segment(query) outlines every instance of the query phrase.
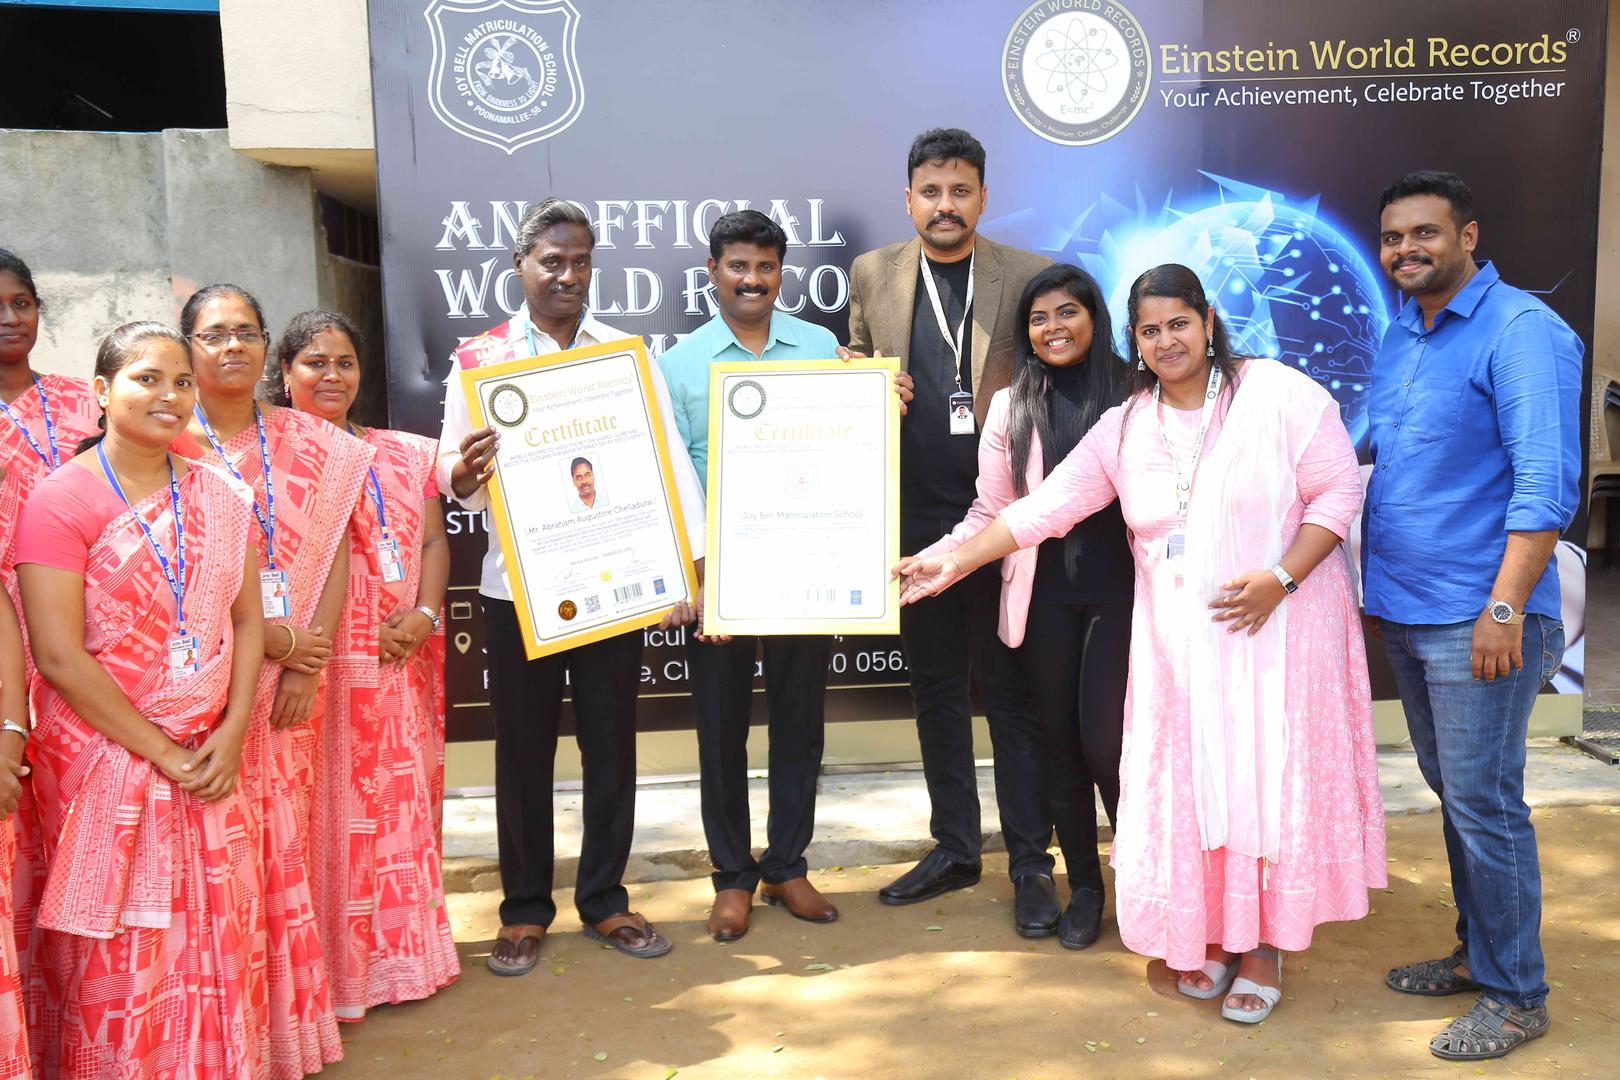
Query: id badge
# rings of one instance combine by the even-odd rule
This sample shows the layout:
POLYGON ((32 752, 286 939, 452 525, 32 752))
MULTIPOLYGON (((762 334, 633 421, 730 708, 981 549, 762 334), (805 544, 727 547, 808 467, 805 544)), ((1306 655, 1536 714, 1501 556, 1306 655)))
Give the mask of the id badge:
POLYGON ((388 536, 379 542, 379 551, 382 582, 388 583, 404 581, 404 569, 400 557, 398 539, 388 536))
POLYGON ((168 664, 172 682, 178 683, 200 671, 199 638, 194 634, 177 635, 168 639, 167 646, 168 664))
POLYGON ((263 617, 267 618, 290 617, 290 588, 286 572, 282 570, 262 570, 259 575, 260 581, 263 617))
POLYGON ((1165 557, 1167 566, 1173 569, 1173 583, 1178 590, 1184 586, 1184 575, 1183 571, 1186 539, 1186 534, 1182 532, 1173 532, 1167 536, 1165 557))
POLYGON ((951 435, 973 435, 976 430, 972 395, 964 390, 949 395, 949 428, 951 435))

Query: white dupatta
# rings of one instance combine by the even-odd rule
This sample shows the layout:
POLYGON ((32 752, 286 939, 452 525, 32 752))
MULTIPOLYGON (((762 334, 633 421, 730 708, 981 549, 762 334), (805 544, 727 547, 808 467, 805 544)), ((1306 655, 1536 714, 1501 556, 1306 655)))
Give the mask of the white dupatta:
POLYGON ((1209 604, 1221 595, 1221 586, 1243 574, 1271 569, 1282 557, 1284 521, 1297 499, 1296 469, 1318 423, 1327 395, 1318 386, 1270 359, 1250 359, 1245 363, 1215 445, 1208 448, 1195 476, 1186 525, 1185 585, 1175 591, 1188 632, 1188 671, 1193 791, 1203 850, 1220 849, 1275 862, 1280 854, 1282 786, 1289 741, 1285 694, 1290 600, 1283 600, 1259 633, 1229 632, 1230 622, 1214 622, 1209 604), (1289 420, 1300 409, 1314 410, 1304 436, 1291 438, 1289 420))

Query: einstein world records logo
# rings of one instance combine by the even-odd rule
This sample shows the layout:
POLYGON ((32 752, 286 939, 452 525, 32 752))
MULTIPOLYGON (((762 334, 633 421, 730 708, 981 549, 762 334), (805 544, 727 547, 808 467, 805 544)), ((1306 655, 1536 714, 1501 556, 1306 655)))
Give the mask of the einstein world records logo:
POLYGON ((1056 143, 1080 147, 1105 140, 1129 124, 1146 101, 1151 80, 1151 51, 1142 25, 1126 7, 1111 0, 1039 0, 1020 14, 1009 33, 1003 48, 1002 73, 1005 96, 1019 119, 1035 134, 1056 143))
POLYGON ((583 108, 584 90, 578 71, 576 40, 580 15, 571 0, 435 0, 425 11, 434 48, 427 96, 434 115, 449 129, 510 154, 570 127, 583 108))

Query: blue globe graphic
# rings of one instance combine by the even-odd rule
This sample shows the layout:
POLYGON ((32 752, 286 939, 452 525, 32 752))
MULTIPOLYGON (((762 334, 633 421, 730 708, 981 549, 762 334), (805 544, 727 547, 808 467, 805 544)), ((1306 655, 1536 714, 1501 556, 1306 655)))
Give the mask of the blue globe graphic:
POLYGON ((1135 238, 1124 253, 1109 304, 1118 325, 1125 326, 1128 287, 1141 272, 1161 263, 1179 262, 1197 272, 1240 354, 1273 357, 1307 372, 1334 395, 1357 449, 1364 449, 1367 426, 1365 403, 1372 367, 1389 320, 1381 277, 1339 231, 1312 211, 1269 200, 1223 202, 1188 214, 1164 228, 1135 238))

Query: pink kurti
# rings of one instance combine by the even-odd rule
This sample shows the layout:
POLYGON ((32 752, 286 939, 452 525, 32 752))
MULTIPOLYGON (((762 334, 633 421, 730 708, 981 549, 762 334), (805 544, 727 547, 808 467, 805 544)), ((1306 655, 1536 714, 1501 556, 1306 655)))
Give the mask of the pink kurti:
MULTIPOLYGON (((75 714, 54 687, 36 675, 33 682, 35 720, 30 752, 49 867, 35 932, 29 994, 36 1076, 88 1080, 184 1077, 211 1080, 264 1077, 263 1004, 249 968, 260 900, 257 862, 250 838, 254 811, 242 788, 220 801, 203 802, 75 714)), ((229 691, 234 633, 230 607, 242 587, 242 566, 251 524, 245 490, 211 469, 192 467, 180 481, 185 518, 187 631, 198 636, 200 670, 178 685, 168 676, 166 642, 177 628, 174 598, 140 527, 98 475, 72 465, 43 483, 25 510, 18 560, 83 573, 86 646, 143 716, 184 747, 198 747, 218 723, 229 691)), ((166 485, 134 507, 171 555, 174 521, 166 485)))
MULTIPOLYGON (((45 865, 31 778, 24 776, 18 810, 0 829, 0 925, 11 920, 17 947, 0 946, 0 1010, 5 1010, 6 988, 14 984, 26 962, 34 912, 44 883, 45 865)), ((6 589, 21 619, 22 611, 14 568, 14 546, 21 509, 36 485, 53 471, 13 423, 0 416, 0 585, 6 589)), ((79 442, 99 430, 100 407, 87 381, 57 374, 40 374, 52 419, 58 458, 64 464, 74 456, 79 442)), ((29 387, 8 406, 48 456, 51 452, 44 416, 45 405, 37 388, 29 387)), ((0 1079, 8 1075, 0 1066, 0 1079)))
POLYGON ((371 428, 364 437, 378 452, 374 460, 390 538, 399 542, 404 580, 384 583, 379 555, 382 532, 371 488, 350 522, 350 585, 326 678, 326 710, 321 732, 313 824, 315 892, 335 1011, 339 1020, 359 1020, 371 1006, 426 998, 458 977, 459 965, 444 899, 439 831, 444 745, 444 636, 433 633, 402 666, 379 663, 379 627, 388 616, 415 608, 421 579, 424 502, 439 497, 433 476, 437 441, 406 433, 371 428))
MULTIPOLYGON (((1136 585, 1118 823, 1112 854, 1118 921, 1123 942, 1137 953, 1161 958, 1177 970, 1196 970, 1205 962, 1207 944, 1244 953, 1263 943, 1291 952, 1308 948, 1318 923, 1363 918, 1369 911, 1368 890, 1386 886, 1385 848, 1366 658, 1350 566, 1342 545, 1331 553, 1289 598, 1285 699, 1289 736, 1282 781, 1281 855, 1273 865, 1223 849, 1204 851, 1193 799, 1186 625, 1173 616, 1174 571, 1165 565, 1166 539, 1177 522, 1174 464, 1161 439, 1151 399, 1141 396, 1107 412, 1043 485, 1001 515, 1022 548, 1066 533, 1075 523, 1119 498, 1136 560, 1136 585)), ((1284 417, 1291 438, 1304 443, 1295 472, 1299 495, 1283 524, 1282 547, 1285 551, 1304 522, 1346 537, 1362 494, 1355 452, 1331 399, 1319 414, 1284 417)), ((1190 460, 1200 413, 1163 408, 1165 431, 1184 463, 1190 460)), ((1209 432, 1205 455, 1222 434, 1219 411, 1209 432)), ((1281 367, 1276 378, 1305 379, 1304 375, 1281 367)), ((1235 393, 1250 389, 1245 376, 1235 393)))
MULTIPOLYGON (((267 661, 262 668, 243 753, 242 781, 255 809, 264 891, 264 916, 254 962, 255 973, 266 980, 269 1027, 267 1054, 273 1078, 298 1078, 342 1057, 314 904, 309 866, 311 805, 322 698, 319 692, 309 722, 286 729, 271 728, 269 719, 283 667, 267 661)), ((372 449, 321 420, 284 408, 262 405, 276 497, 275 547, 277 566, 289 574, 293 617, 267 621, 309 627, 349 519, 356 510, 372 449)), ((264 509, 265 489, 257 427, 251 424, 222 444, 226 454, 264 509)), ((210 464, 220 461, 212 446, 187 434, 175 442, 176 451, 210 464)), ((268 568, 265 532, 256 524, 253 529, 260 569, 268 568)))

